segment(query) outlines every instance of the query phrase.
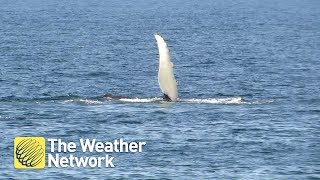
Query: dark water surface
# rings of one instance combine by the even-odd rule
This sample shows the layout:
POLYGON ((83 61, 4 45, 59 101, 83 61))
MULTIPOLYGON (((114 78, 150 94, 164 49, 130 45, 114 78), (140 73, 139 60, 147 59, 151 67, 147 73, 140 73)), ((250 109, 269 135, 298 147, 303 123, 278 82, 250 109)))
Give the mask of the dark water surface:
POLYGON ((0 135, 2 139, 0 145, 0 177, 4 179, 65 178, 108 179, 112 178, 144 179, 148 178, 189 179, 313 179, 320 178, 320 2, 316 0, 296 1, 264 0, 260 1, 224 0, 184 1, 180 0, 150 1, 137 0, 129 1, 21 1, 0 1, 0 135), (21 171, 13 168, 13 139, 17 136, 43 136, 47 138, 61 138, 65 141, 77 141, 81 138, 96 138, 102 142, 122 138, 129 141, 145 141, 147 145, 142 153, 115 154, 115 168, 48 168, 36 171, 21 171), (167 40, 175 67, 175 73, 178 83, 180 102, 172 103, 158 101, 161 95, 157 82, 158 54, 154 36, 155 31, 159 33, 167 40), (106 92, 133 98, 121 100, 107 100, 102 97, 106 92))

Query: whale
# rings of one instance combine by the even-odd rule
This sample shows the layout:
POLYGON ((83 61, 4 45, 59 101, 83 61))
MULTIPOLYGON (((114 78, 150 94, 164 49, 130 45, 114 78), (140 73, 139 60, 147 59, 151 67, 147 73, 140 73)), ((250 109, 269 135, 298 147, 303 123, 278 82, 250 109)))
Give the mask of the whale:
POLYGON ((159 34, 155 33, 154 36, 156 40, 159 54, 159 58, 158 79, 158 83, 161 90, 163 94, 163 99, 166 101, 177 101, 178 97, 177 83, 174 75, 173 68, 174 66, 171 60, 167 43, 165 41, 159 34))
MULTIPOLYGON (((163 38, 159 34, 155 33, 154 36, 156 40, 159 54, 159 59, 158 78, 158 82, 160 89, 161 90, 163 94, 163 98, 161 98, 165 101, 177 101, 178 97, 177 83, 174 75, 173 68, 173 64, 170 57, 169 50, 167 44, 163 38)), ((103 98, 110 99, 130 99, 129 97, 123 96, 114 95, 110 93, 103 94, 103 98)))

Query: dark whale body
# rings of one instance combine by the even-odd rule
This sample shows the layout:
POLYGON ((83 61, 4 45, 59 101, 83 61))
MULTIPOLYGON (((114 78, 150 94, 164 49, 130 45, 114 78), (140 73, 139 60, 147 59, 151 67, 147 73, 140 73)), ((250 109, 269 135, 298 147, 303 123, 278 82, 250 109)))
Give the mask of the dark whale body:
POLYGON ((172 101, 168 95, 167 94, 163 94, 163 100, 166 101, 172 101))

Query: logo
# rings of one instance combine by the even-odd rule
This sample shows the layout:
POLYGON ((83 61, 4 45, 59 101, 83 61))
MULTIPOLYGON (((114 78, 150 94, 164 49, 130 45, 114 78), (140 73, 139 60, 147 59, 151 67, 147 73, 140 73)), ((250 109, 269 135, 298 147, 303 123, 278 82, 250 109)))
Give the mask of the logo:
POLYGON ((46 140, 44 137, 15 137, 14 142, 13 159, 14 167, 17 169, 42 169, 46 167, 50 168, 53 167, 63 168, 74 167, 96 167, 100 168, 102 167, 111 168, 115 167, 114 162, 115 157, 112 155, 115 153, 141 153, 146 142, 134 141, 126 141, 121 138, 110 141, 100 141, 96 139, 90 139, 88 138, 84 139, 80 138, 78 142, 72 141, 68 142, 61 139, 49 138, 47 139, 48 143, 48 147, 46 147, 46 140), (50 150, 46 154, 46 148, 50 150), (87 155, 91 153, 95 153, 92 155, 87 155))
POLYGON ((17 169, 41 169, 45 167, 45 139, 42 137, 16 137, 14 140, 14 167, 17 169))

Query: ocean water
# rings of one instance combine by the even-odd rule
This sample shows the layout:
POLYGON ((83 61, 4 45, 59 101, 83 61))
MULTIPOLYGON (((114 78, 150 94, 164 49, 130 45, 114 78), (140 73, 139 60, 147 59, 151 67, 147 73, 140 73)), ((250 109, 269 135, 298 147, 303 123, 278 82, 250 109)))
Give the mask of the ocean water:
POLYGON ((54 1, 26 0, 8 1, 0 0, 0 138, 0 179, 98 179, 310 179, 320 179, 320 50, 320 0, 297 1, 209 0, 198 1, 166 0, 100 1, 70 0, 54 1), (18 170, 13 168, 13 139, 17 136, 43 136, 47 138, 60 138, 66 142, 77 141, 81 138, 95 138, 101 141, 110 141, 121 138, 130 141, 146 141, 143 153, 129 153, 115 154, 115 168, 46 168, 42 170, 18 170), (178 84, 179 102, 161 102, 162 95, 157 83, 158 53, 154 33, 160 33, 168 43, 178 84), (120 99, 107 99, 102 96, 106 93, 128 97, 120 99))

